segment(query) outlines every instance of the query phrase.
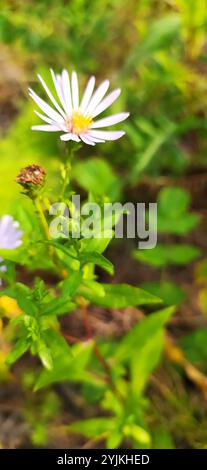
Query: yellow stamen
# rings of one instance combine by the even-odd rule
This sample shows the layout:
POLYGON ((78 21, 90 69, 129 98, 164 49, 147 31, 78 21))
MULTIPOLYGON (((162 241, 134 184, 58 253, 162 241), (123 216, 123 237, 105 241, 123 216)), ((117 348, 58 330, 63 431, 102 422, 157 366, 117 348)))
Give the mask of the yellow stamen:
POLYGON ((92 117, 90 114, 85 115, 79 110, 77 111, 73 111, 73 112, 72 116, 67 117, 66 121, 66 125, 69 132, 71 132, 75 134, 79 134, 85 132, 86 132, 93 122, 92 117))

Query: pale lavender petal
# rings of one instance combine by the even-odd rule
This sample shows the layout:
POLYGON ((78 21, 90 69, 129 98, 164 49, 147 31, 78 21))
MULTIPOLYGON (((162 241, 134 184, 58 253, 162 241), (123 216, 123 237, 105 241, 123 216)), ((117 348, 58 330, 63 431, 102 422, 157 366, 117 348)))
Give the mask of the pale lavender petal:
POLYGON ((75 134, 69 133, 65 133, 67 134, 62 134, 60 137, 61 140, 65 141, 72 140, 76 142, 80 142, 80 141, 79 137, 75 134))
POLYGON ((59 74, 57 77, 52 69, 50 69, 51 74, 56 91, 56 92, 61 104, 66 112, 67 112, 62 87, 62 78, 59 74))
POLYGON ((113 91, 95 108, 95 109, 92 114, 94 118, 100 114, 112 104, 119 96, 121 92, 121 89, 117 89, 113 91))
POLYGON ((66 134, 62 134, 60 137, 61 140, 63 141, 67 141, 72 140, 72 134, 70 133, 64 133, 66 134))
POLYGON ((29 89, 29 94, 36 103, 44 113, 50 117, 53 121, 62 122, 60 123, 64 122, 63 117, 52 108, 33 91, 34 90, 29 89))
POLYGON ((61 131, 60 127, 59 127, 55 125, 34 125, 36 126, 32 126, 31 129, 36 131, 53 132, 61 131))
POLYGON ((34 109, 34 113, 44 121, 49 124, 52 124, 53 120, 47 117, 35 110, 34 109))
POLYGON ((110 131, 92 130, 90 131, 90 135, 93 139, 93 137, 102 139, 107 140, 116 140, 125 135, 125 132, 123 131, 110 131))
POLYGON ((94 122, 91 126, 91 129, 99 128, 103 127, 107 127, 118 123, 124 121, 129 115, 129 113, 118 113, 99 120, 94 122))
POLYGON ((95 92, 86 110, 89 113, 93 113, 94 110, 98 105, 101 101, 107 91, 109 87, 109 82, 108 80, 104 80, 106 81, 102 82, 95 92))
MULTIPOLYGON (((6 266, 5 265, 1 265, 0 267, 0 271, 2 272, 6 272, 7 270, 6 266)), ((3 259, 2 257, 0 261, 3 261, 3 259)), ((1 284, 1 278, 0 280, 0 286, 1 284)))
POLYGON ((62 73, 62 83, 63 93, 66 109, 68 114, 71 115, 72 111, 72 104, 71 91, 69 75, 67 71, 67 70, 64 69, 62 73))
MULTIPOLYGON (((18 247, 22 242, 20 239, 21 238, 23 233, 22 232, 19 228, 19 223, 15 221, 14 221, 12 217, 8 215, 4 215, 0 220, 0 248, 5 249, 13 249, 18 247)), ((1 262, 3 260, 1 259, 0 259, 1 262)))
POLYGON ((59 130, 61 131, 68 132, 68 130, 66 126, 65 121, 64 121, 61 123, 54 122, 52 119, 48 118, 35 110, 34 109, 35 114, 36 114, 43 120, 49 124, 53 126, 57 127, 57 131, 59 130))
MULTIPOLYGON (((43 120, 49 124, 57 128, 57 132, 58 130, 61 131, 68 132, 68 130, 66 126, 64 120, 63 123, 57 123, 43 115, 35 110, 34 109, 35 114, 36 114, 43 120)), ((33 128, 32 130, 34 130, 33 128)), ((55 133, 55 130, 54 131, 55 133)))
POLYGON ((93 75, 89 80, 86 87, 81 103, 80 107, 83 112, 85 111, 89 103, 94 89, 95 83, 95 78, 93 75))
POLYGON ((89 145, 95 146, 95 143, 91 140, 93 139, 88 138, 87 135, 88 134, 80 134, 80 138, 81 138, 83 142, 89 145))
POLYGON ((54 125, 60 130, 67 132, 67 128, 64 122, 60 124, 58 123, 54 123, 54 121, 52 119, 48 118, 42 114, 35 110, 34 111, 37 116, 38 116, 44 121, 49 124, 54 125))
POLYGON ((42 85, 51 101, 56 108, 59 112, 65 119, 66 115, 62 108, 59 105, 50 91, 48 87, 43 79, 39 73, 38 75, 37 75, 42 85))
POLYGON ((72 85, 72 96, 73 106, 74 110, 78 110, 79 106, 79 91, 78 80, 77 75, 75 71, 73 71, 72 74, 71 87, 72 85))
POLYGON ((94 142, 99 143, 104 143, 105 141, 105 140, 95 137, 92 136, 90 131, 89 131, 85 134, 83 134, 87 136, 87 138, 88 138, 94 142))
POLYGON ((13 220, 11 216, 9 215, 4 215, 0 220, 0 235, 4 232, 12 221, 13 220))

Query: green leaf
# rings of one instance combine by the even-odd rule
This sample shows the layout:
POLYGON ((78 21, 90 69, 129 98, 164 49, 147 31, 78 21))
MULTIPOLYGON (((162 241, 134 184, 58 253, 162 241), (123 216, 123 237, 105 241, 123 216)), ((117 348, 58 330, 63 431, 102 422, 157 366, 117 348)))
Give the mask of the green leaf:
POLYGON ((193 246, 186 244, 181 244, 179 245, 172 245, 168 246, 169 252, 169 261, 171 264, 184 265, 192 262, 200 256, 200 249, 194 246, 193 246))
POLYGON ((78 421, 71 424, 67 427, 68 430, 74 432, 81 434, 89 438, 92 438, 97 437, 103 434, 104 434, 108 435, 114 427, 114 421, 113 419, 108 417, 106 418, 99 417, 101 418, 94 418, 78 421))
POLYGON ((86 344, 79 344, 74 346, 70 348, 70 352, 69 355, 65 346, 59 344, 56 338, 56 343, 55 348, 53 351, 53 368, 51 371, 43 370, 40 374, 35 385, 35 391, 40 389, 53 383, 55 383, 68 380, 72 382, 84 383, 85 382, 90 382, 91 380, 90 374, 85 371, 92 354, 93 346, 93 342, 91 341, 86 344))
POLYGON ((159 363, 164 344, 164 326, 174 311, 174 308, 168 308, 157 313, 151 315, 143 320, 131 330, 127 337, 123 339, 122 344, 119 349, 118 355, 123 357, 123 353, 125 348, 125 361, 127 354, 130 367, 131 380, 130 387, 135 397, 136 396, 141 395, 152 372, 159 363), (126 351, 127 346, 129 351, 126 351))
POLYGON ((184 336, 178 341, 187 359, 198 367, 201 367, 207 373, 207 350, 206 346, 207 342, 207 328, 200 328, 184 336))
POLYGON ((38 354, 41 360, 44 367, 46 367, 46 369, 51 370, 53 367, 53 362, 51 352, 50 350, 44 342, 43 340, 39 340, 38 343, 37 350, 38 348, 38 354))
POLYGON ((166 266, 168 263, 169 253, 168 248, 163 245, 159 244, 155 248, 148 250, 140 250, 133 251, 133 257, 139 261, 150 265, 152 266, 159 267, 166 266))
POLYGON ((72 246, 66 246, 60 242, 52 240, 45 240, 40 242, 46 244, 53 246, 58 250, 59 250, 66 255, 71 258, 77 260, 77 254, 74 253, 74 250, 72 246))
POLYGON ((82 272, 80 271, 76 271, 69 273, 67 278, 61 283, 61 291, 64 298, 67 294, 68 297, 73 297, 77 290, 82 280, 82 272))
MULTIPOLYGON (((160 149, 172 136, 176 130, 176 126, 173 122, 168 122, 163 129, 159 129, 151 135, 151 139, 145 150, 141 154, 141 156, 139 151, 139 156, 133 168, 133 171, 130 177, 131 182, 135 184, 138 178, 146 169, 152 161, 156 156, 160 149)), ((140 121, 139 124, 140 127, 140 121)))
POLYGON ((97 265, 101 267, 110 274, 112 275, 114 272, 114 268, 112 263, 108 260, 101 254, 96 252, 88 252, 90 251, 83 253, 80 254, 80 258, 79 259, 82 265, 83 264, 92 263, 97 265))
POLYGON ((14 363, 28 350, 29 346, 29 345, 28 341, 22 338, 20 339, 19 339, 13 348, 10 352, 8 356, 7 355, 6 363, 10 365, 14 363))
POLYGON ((123 434, 120 429, 119 430, 116 426, 115 429, 112 429, 108 436, 106 440, 106 448, 109 449, 118 449, 123 439, 123 434))
POLYGON ((158 425, 155 429, 153 433, 153 448, 158 449, 174 449, 176 448, 174 442, 173 443, 173 438, 169 430, 162 426, 163 425, 158 425))
POLYGON ((186 234, 192 230, 197 226, 200 221, 201 217, 197 214, 192 213, 188 212, 190 203, 190 198, 188 192, 181 188, 175 187, 169 187, 161 190, 159 193, 157 201, 158 208, 157 215, 157 221, 155 216, 151 212, 151 220, 150 218, 151 227, 155 229, 156 225, 159 233, 168 233, 182 236, 186 234))
POLYGON ((130 306, 147 305, 151 305, 158 304, 162 302, 158 297, 151 294, 139 288, 126 284, 100 284, 104 290, 105 294, 100 296, 94 293, 94 291, 83 287, 81 288, 81 292, 84 297, 94 303, 101 306, 115 308, 124 308, 130 306))
POLYGON ((158 214, 158 231, 162 233, 168 233, 182 236, 187 234, 195 228, 199 223, 201 218, 200 215, 191 213, 186 213, 176 219, 170 219, 164 216, 162 216, 158 214))
POLYGON ((84 252, 94 252, 94 251, 101 254, 105 251, 113 236, 113 231, 111 230, 106 230, 103 232, 101 232, 97 238, 83 238, 81 241, 81 251, 84 252))
POLYGON ((175 245, 177 244, 166 245, 158 244, 156 247, 150 250, 137 250, 133 252, 134 258, 140 261, 153 266, 157 267, 161 267, 169 265, 184 265, 193 261, 200 256, 200 252, 199 248, 187 244, 183 244, 175 245))
POLYGON ((136 424, 132 423, 128 424, 124 426, 123 431, 124 435, 133 439, 134 441, 135 439, 136 444, 145 448, 146 447, 144 446, 149 447, 151 440, 150 434, 144 429, 136 424))
POLYGON ((16 299, 19 306, 27 315, 35 315, 38 313, 38 309, 33 300, 31 299, 32 295, 32 291, 25 285, 21 283, 16 283, 16 284, 13 288, 9 288, 5 290, 4 291, 5 295, 7 295, 13 298, 14 299, 16 299))
POLYGON ((190 201, 190 197, 188 193, 184 189, 176 187, 171 187, 173 188, 168 187, 161 190, 158 196, 158 200, 157 200, 159 211, 160 213, 168 218, 176 218, 185 212, 189 207, 190 201))
POLYGON ((60 332, 50 329, 49 329, 45 331, 43 336, 45 342, 50 349, 52 356, 54 361, 58 362, 60 357, 64 356, 67 357, 73 358, 72 348, 71 348, 63 337, 60 332))
POLYGON ((86 290, 87 293, 88 291, 93 294, 92 295, 100 297, 104 297, 105 293, 105 292, 104 288, 102 284, 96 281, 89 279, 85 279, 87 280, 83 280, 83 283, 79 292, 83 294, 86 290))
POLYGON ((159 282, 143 283, 142 288, 155 295, 158 295, 163 301, 166 306, 175 305, 179 304, 180 303, 184 300, 185 300, 186 296, 185 292, 181 289, 174 283, 166 281, 162 282, 159 282))
POLYGON ((121 187, 120 179, 114 174, 112 169, 110 165, 105 161, 98 158, 93 158, 86 161, 76 163, 73 168, 73 176, 76 180, 78 184, 86 190, 95 194, 99 196, 109 196, 110 200, 119 200, 121 187))
POLYGON ((13 262, 24 265, 26 263, 26 259, 27 257, 24 249, 22 245, 20 248, 12 249, 6 249, 0 248, 0 257, 1 257, 5 260, 13 261, 13 262))
POLYGON ((145 344, 153 338, 156 332, 160 332, 160 331, 164 326, 174 312, 175 308, 173 307, 168 307, 168 308, 161 310, 146 317, 137 324, 122 340, 119 344, 114 355, 114 359, 119 362, 122 361, 129 361, 131 358, 133 353, 137 355, 137 350, 141 351, 141 348, 145 346, 145 344))
POLYGON ((130 363, 131 375, 131 388, 133 392, 137 395, 142 393, 149 377, 151 373, 158 364, 160 360, 161 355, 163 348, 164 340, 164 336, 163 325, 159 326, 154 331, 152 336, 151 334, 151 330, 149 335, 148 330, 148 324, 144 324, 146 328, 143 331, 143 339, 141 343, 137 343, 136 351, 133 352, 130 363))
POLYGON ((132 52, 129 56, 124 66, 123 75, 128 74, 131 68, 132 68, 148 58, 152 53, 162 48, 168 48, 170 43, 177 40, 177 34, 180 28, 181 20, 179 15, 172 14, 170 15, 165 15, 163 18, 155 20, 147 29, 146 34, 142 41, 137 44, 132 52))
POLYGON ((175 187, 169 187, 161 190, 158 196, 158 230, 159 232, 176 234, 181 236, 186 234, 198 225, 200 218, 199 214, 188 213, 190 202, 190 197, 187 191, 181 188, 175 187))
POLYGON ((44 304, 44 306, 42 308, 42 313, 44 316, 57 315, 62 315, 70 312, 75 309, 75 304, 71 302, 67 295, 67 298, 61 297, 63 298, 56 298, 49 302, 44 304))
POLYGON ((73 246, 67 246, 67 244, 64 244, 60 242, 52 240, 46 241, 48 240, 43 240, 45 241, 41 241, 41 243, 53 246, 60 252, 59 255, 63 264, 68 268, 71 270, 79 270, 80 266, 79 260, 77 259, 77 255, 76 251, 73 246))

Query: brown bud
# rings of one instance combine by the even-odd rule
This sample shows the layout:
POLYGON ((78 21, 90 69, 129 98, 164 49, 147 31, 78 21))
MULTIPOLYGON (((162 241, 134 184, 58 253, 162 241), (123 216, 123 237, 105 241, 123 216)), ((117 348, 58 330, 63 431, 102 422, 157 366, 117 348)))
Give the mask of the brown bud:
POLYGON ((37 186, 41 186, 44 184, 46 173, 44 169, 40 166, 35 164, 33 164, 22 169, 17 177, 16 176, 16 181, 20 184, 25 188, 35 187, 37 186))

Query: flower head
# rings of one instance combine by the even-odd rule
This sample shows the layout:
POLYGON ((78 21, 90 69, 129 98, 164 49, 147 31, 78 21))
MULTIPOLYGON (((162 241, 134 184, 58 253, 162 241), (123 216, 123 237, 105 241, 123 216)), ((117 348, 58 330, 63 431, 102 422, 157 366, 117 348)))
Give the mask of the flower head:
MULTIPOLYGON (((14 249, 20 246, 22 242, 21 238, 23 234, 21 230, 19 228, 19 223, 13 219, 10 215, 5 215, 0 218, 0 249, 14 249)), ((0 269, 1 273, 6 271, 6 266, 2 265, 3 258, 1 256, 0 259, 0 269)), ((0 286, 1 284, 1 278, 0 280, 0 286)))
POLYGON ((16 181, 24 187, 29 187, 30 185, 37 186, 41 185, 40 186, 44 184, 46 174, 45 170, 41 166, 36 164, 32 164, 22 169, 16 178, 16 181))
POLYGON ((31 129, 36 130, 54 132, 62 132, 60 139, 66 141, 72 140, 78 142, 82 141, 87 144, 92 145, 110 140, 116 140, 124 135, 125 131, 113 131, 103 130, 101 129, 118 123, 125 120, 130 114, 122 112, 97 120, 94 119, 104 111, 117 99, 120 94, 121 90, 117 89, 105 96, 109 87, 109 80, 102 82, 94 92, 95 82, 95 76, 90 78, 86 87, 81 101, 79 101, 79 89, 78 80, 76 72, 72 72, 71 81, 67 71, 63 69, 62 74, 56 76, 51 69, 52 77, 57 96, 57 100, 53 95, 42 77, 37 75, 48 97, 53 105, 53 108, 41 98, 31 89, 29 89, 29 94, 35 102, 44 113, 44 115, 35 110, 35 113, 47 124, 34 126, 31 129))
POLYGON ((23 194, 24 194, 30 198, 30 199, 34 200, 42 190, 44 186, 46 177, 46 172, 42 166, 35 164, 33 164, 21 169, 20 173, 17 175, 16 180, 23 188, 24 190, 23 194))

